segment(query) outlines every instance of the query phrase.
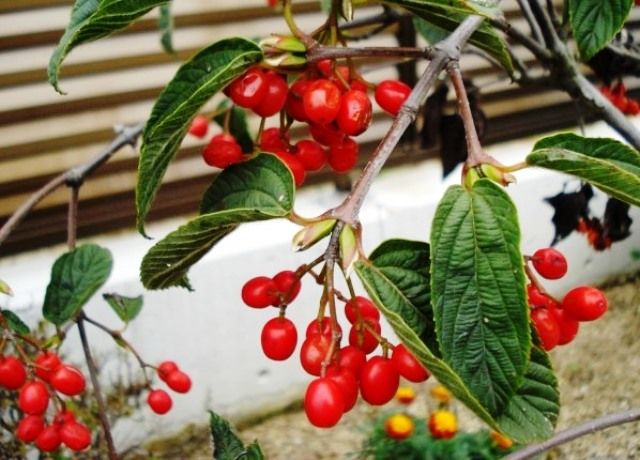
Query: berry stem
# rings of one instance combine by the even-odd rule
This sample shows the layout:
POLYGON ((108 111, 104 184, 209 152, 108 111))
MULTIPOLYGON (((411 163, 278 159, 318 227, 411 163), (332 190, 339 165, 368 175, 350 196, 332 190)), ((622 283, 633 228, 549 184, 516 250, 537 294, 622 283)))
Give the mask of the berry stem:
POLYGON ((302 41, 305 45, 308 50, 316 45, 315 40, 298 27, 293 17, 292 2, 291 0, 282 0, 283 8, 283 16, 286 23, 289 29, 293 35, 302 41))
POLYGON ((528 260, 525 256, 526 261, 524 266, 525 272, 527 276, 531 282, 537 289, 540 293, 550 298, 559 304, 560 302, 546 290, 532 269, 528 265, 528 260))

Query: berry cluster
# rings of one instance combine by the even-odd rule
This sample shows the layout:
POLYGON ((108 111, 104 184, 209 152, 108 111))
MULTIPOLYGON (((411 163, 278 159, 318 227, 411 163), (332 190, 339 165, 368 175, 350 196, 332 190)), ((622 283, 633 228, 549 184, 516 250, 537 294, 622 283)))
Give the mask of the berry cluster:
POLYGON ((640 104, 638 101, 627 96, 627 90, 625 86, 621 81, 612 88, 607 87, 609 86, 603 86, 601 89, 602 94, 610 100, 613 105, 626 115, 636 115, 640 114, 640 104))
MULTIPOLYGON (((190 378, 187 374, 180 370, 177 364, 172 361, 163 361, 158 365, 157 370, 158 377, 172 390, 177 393, 187 393, 191 388, 192 383, 190 378)), ((149 406, 156 414, 163 415, 171 410, 173 403, 171 397, 165 390, 159 389, 150 389, 146 399, 149 406)))
MULTIPOLYGON (((307 325, 299 354, 301 366, 309 374, 316 377, 307 387, 304 402, 305 412, 310 422, 316 427, 331 427, 338 423, 343 414, 354 407, 359 393, 366 402, 373 405, 384 405, 392 399, 398 389, 401 376, 412 382, 420 382, 429 378, 429 373, 402 344, 393 347, 381 336, 380 313, 373 303, 365 297, 355 296, 345 302, 344 311, 350 326, 347 345, 340 346, 342 331, 341 325, 321 313, 307 325), (366 357, 377 349, 378 345, 382 345, 382 354, 366 357)), ((288 305, 295 300, 301 288, 300 275, 305 273, 302 268, 296 272, 284 270, 272 278, 260 276, 251 279, 242 287, 242 298, 245 304, 253 308, 279 307, 280 315, 266 322, 261 333, 261 343, 264 354, 272 360, 285 360, 292 356, 297 346, 298 334, 295 324, 285 316, 288 305)))
POLYGON ((24 443, 34 443, 41 452, 51 452, 59 448, 62 444, 75 451, 82 451, 91 444, 91 431, 83 424, 77 421, 73 412, 66 408, 60 395, 77 396, 85 390, 86 384, 85 377, 76 367, 62 362, 56 353, 45 351, 36 356, 34 362, 27 365, 15 356, 0 357, 0 385, 8 390, 18 391, 18 408, 24 413, 16 428, 16 437, 24 443), (46 416, 52 398, 54 401, 55 413, 47 425, 46 416))
MULTIPOLYGON (((284 76, 274 71, 256 67, 250 69, 227 86, 224 91, 235 105, 252 111, 264 120, 276 114, 282 114, 280 127, 261 129, 255 142, 259 150, 275 154, 288 166, 292 173, 297 186, 303 185, 307 172, 321 170, 326 164, 336 173, 346 173, 354 167, 358 160, 359 145, 353 138, 367 131, 372 119, 372 104, 367 93, 370 85, 354 69, 344 65, 336 65, 335 61, 324 60, 310 67, 289 85, 284 76), (307 124, 311 138, 291 143, 289 131, 294 121, 307 124)), ((246 158, 239 144, 231 134, 226 132, 214 136, 202 152, 206 164, 223 169, 246 158)), ((375 87, 375 99, 379 106, 394 117, 412 90, 400 81, 386 80, 375 87)), ((206 117, 197 116, 191 125, 190 133, 200 138, 206 135, 208 124, 206 117)))
MULTIPOLYGON (((543 348, 548 351, 559 345, 569 344, 577 335, 579 328, 579 322, 596 320, 606 312, 608 305, 606 297, 602 291, 590 286, 578 286, 567 292, 561 302, 557 301, 543 290, 534 279, 528 286, 528 299, 531 306, 531 319, 543 348)), ((567 273, 567 262, 563 254, 552 248, 544 248, 536 251, 529 259, 538 273, 544 278, 553 280, 561 278, 567 273)))

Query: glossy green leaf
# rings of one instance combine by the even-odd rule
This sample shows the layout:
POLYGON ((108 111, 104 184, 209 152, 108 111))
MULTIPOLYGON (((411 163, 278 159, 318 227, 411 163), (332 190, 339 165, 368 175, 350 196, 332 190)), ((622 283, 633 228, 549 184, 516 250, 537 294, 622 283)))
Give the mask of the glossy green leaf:
POLYGON ((531 344, 528 309, 525 291, 525 279, 522 256, 520 252, 520 234, 516 209, 506 192, 499 186, 485 179, 480 179, 469 192, 460 186, 450 187, 437 207, 431 231, 431 294, 437 333, 443 358, 462 379, 475 396, 491 414, 500 413, 520 385, 527 365, 531 344))
POLYGON ((104 299, 123 322, 127 323, 135 319, 142 309, 143 303, 143 296, 131 297, 123 296, 116 293, 106 293, 102 295, 104 299))
POLYGON ((95 244, 86 244, 64 254, 57 259, 51 270, 51 278, 46 291, 43 308, 43 316, 58 327, 75 317, 86 303, 105 282, 110 275, 113 263, 110 251, 95 244))
POLYGON ((613 139, 601 138, 586 138, 570 133, 564 133, 545 138, 537 142, 526 160, 528 164, 558 171, 576 176, 591 183, 610 195, 635 206, 640 206, 640 153, 627 145, 613 139))
POLYGON ((58 80, 59 68, 65 58, 72 49, 82 44, 102 38, 126 27, 135 20, 155 7, 168 3, 169 0, 76 0, 72 9, 69 23, 50 59, 48 67, 48 78, 51 85, 59 92, 58 80))
POLYGON ((212 411, 210 411, 210 430, 213 442, 213 458, 217 460, 262 460, 265 458, 261 448, 257 442, 251 443, 247 448, 233 431, 228 421, 212 411))
MULTIPOLYGON (((244 153, 252 153, 254 145, 252 137, 250 133, 246 119, 246 110, 234 105, 231 109, 231 113, 229 114, 225 112, 215 116, 213 120, 222 128, 224 129, 226 117, 229 116, 229 133, 234 136, 236 140, 240 145, 244 153)), ((216 111, 220 111, 228 107, 228 103, 225 99, 217 107, 216 111)))
POLYGON ((160 42, 164 50, 168 53, 175 53, 172 36, 173 36, 173 18, 171 12, 171 3, 160 5, 159 12, 158 27, 159 27, 161 34, 160 42))
POLYGON ((189 268, 199 260, 219 241, 242 223, 284 217, 288 215, 293 207, 294 193, 293 179, 290 170, 276 157, 269 154, 260 154, 252 160, 229 167, 219 174, 211 186, 205 193, 201 207, 201 215, 171 233, 150 249, 143 259, 141 267, 141 280, 147 289, 161 289, 173 286, 190 287, 186 275, 189 268))
POLYGON ((0 310, 0 314, 4 317, 10 329, 15 333, 22 335, 29 335, 30 331, 29 327, 12 311, 4 309, 5 310, 0 310))
POLYGON ((241 38, 228 38, 215 43, 197 53, 193 58, 183 64, 157 99, 144 129, 138 171, 138 178, 136 190, 137 222, 138 230, 144 234, 144 221, 170 162, 174 157, 193 119, 208 100, 253 64, 263 58, 260 49, 254 42, 241 38))
POLYGON ((583 60, 587 61, 610 42, 623 26, 634 4, 634 0, 568 0, 569 18, 573 35, 583 60))

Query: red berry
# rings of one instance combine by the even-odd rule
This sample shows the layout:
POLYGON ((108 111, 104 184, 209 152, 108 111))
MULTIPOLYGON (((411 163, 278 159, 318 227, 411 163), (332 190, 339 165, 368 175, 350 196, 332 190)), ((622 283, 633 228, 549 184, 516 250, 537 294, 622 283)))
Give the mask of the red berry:
POLYGON ((75 415, 72 411, 66 408, 65 409, 57 413, 54 418, 54 423, 60 425, 67 423, 73 422, 76 420, 75 415))
POLYGON ((554 305, 554 300, 549 297, 541 292, 534 284, 527 285, 528 301, 529 304, 534 307, 547 307, 550 305, 554 305))
POLYGON ((355 79, 350 83, 350 87, 352 90, 356 90, 364 92, 365 94, 367 93, 369 89, 367 85, 361 80, 359 79, 355 79))
POLYGON ((347 137, 340 143, 334 143, 329 148, 327 159, 329 165, 336 173, 345 173, 352 169, 357 163, 359 151, 359 145, 352 139, 347 137))
POLYGON ((531 312, 531 319, 535 328, 543 348, 548 351, 558 345, 560 337, 560 328, 553 314, 546 308, 534 308, 531 312))
POLYGON ((350 136, 356 136, 364 132, 370 125, 372 117, 372 108, 371 103, 366 93, 358 90, 350 90, 342 95, 340 107, 336 120, 341 131, 350 136))
MULTIPOLYGON (((273 277, 273 278, 278 290, 285 299, 284 299, 287 304, 292 302, 296 298, 300 291, 301 287, 301 283, 299 278, 294 271, 281 271, 273 277)), ((271 305, 279 306, 280 302, 279 301, 271 305)))
MULTIPOLYGON (((332 339, 331 319, 328 317, 324 317, 320 320, 314 318, 308 325, 306 331, 306 338, 316 335, 323 335, 328 339, 332 339)), ((342 335, 342 330, 339 324, 336 324, 338 332, 342 335)))
POLYGON ((350 74, 348 66, 344 65, 335 65, 334 67, 334 62, 330 59, 324 59, 316 63, 316 67, 321 74, 326 77, 329 78, 335 77, 336 72, 337 74, 338 72, 345 81, 350 81, 350 74))
POLYGON ((345 368, 350 369, 358 381, 359 381, 362 369, 366 363, 366 355, 361 349, 353 345, 349 345, 340 349, 338 356, 338 366, 345 368))
POLYGON ((186 393, 190 390, 192 383, 190 378, 187 374, 183 372, 178 370, 170 373, 165 381, 168 386, 174 391, 180 393, 186 393))
POLYGON ((19 422, 16 429, 16 437, 23 442, 28 443, 35 441, 38 436, 43 430, 45 425, 43 417, 39 415, 25 415, 19 422))
POLYGON ((338 130, 338 128, 332 124, 327 125, 323 126, 314 124, 310 124, 309 129, 310 133, 314 140, 321 144, 326 146, 330 146, 336 143, 342 143, 345 138, 345 134, 338 130))
POLYGON ((85 379, 82 373, 76 368, 70 365, 61 365, 52 374, 50 380, 51 385, 59 392, 69 396, 74 396, 83 392, 86 385, 85 379))
POLYGON ((354 375, 350 369, 333 365, 327 368, 326 377, 333 381, 340 389, 343 397, 344 405, 344 411, 345 413, 351 410, 355 405, 357 401, 358 391, 358 382, 354 375))
POLYGON ((399 386, 399 374, 392 362, 388 359, 381 356, 373 356, 365 365, 362 370, 360 378, 360 386, 361 394, 364 400, 373 405, 382 405, 390 401, 394 396, 399 386))
POLYGON ((322 428, 328 428, 336 425, 341 418, 344 411, 344 399, 341 390, 335 382, 325 377, 314 380, 308 386, 305 394, 304 403, 304 408, 308 419, 312 425, 322 428))
MULTIPOLYGON (((359 334, 356 325, 351 327, 349 334, 349 341, 350 345, 356 346, 368 354, 374 351, 378 345, 378 340, 370 331, 363 327, 359 334)), ((378 334, 380 334, 381 330, 380 324, 378 322, 367 320, 363 320, 378 334)))
POLYGON ((306 339, 301 346, 300 357, 301 365, 306 372, 312 375, 319 376, 321 372, 321 367, 322 363, 327 356, 331 341, 330 339, 323 335, 314 335, 306 339))
POLYGON ((349 300, 345 305, 345 313, 348 320, 352 325, 356 322, 358 315, 358 310, 362 319, 367 319, 376 322, 380 321, 380 312, 370 300, 361 296, 357 296, 349 300))
POLYGON ((236 79, 229 85, 228 94, 234 103, 242 107, 249 108, 253 108, 259 105, 262 101, 267 93, 268 88, 267 75, 260 69, 254 68, 249 70, 244 74, 236 79))
POLYGON ((549 311, 555 318, 560 330, 559 340, 558 345, 566 345, 574 340, 579 330, 579 322, 576 320, 568 316, 564 310, 553 304, 552 306, 548 307, 549 311))
POLYGON ((265 308, 279 302, 278 293, 278 288, 275 282, 271 278, 263 276, 259 276, 251 279, 245 283, 242 289, 242 298, 244 303, 248 306, 254 308, 265 308))
POLYGON ((341 92, 338 86, 332 82, 326 79, 319 79, 310 83, 303 96, 303 104, 306 115, 311 122, 323 125, 330 123, 336 119, 340 108, 341 92))
POLYGON ((22 362, 14 356, 8 356, 4 358, 0 357, 0 386, 2 386, 9 390, 15 390, 21 387, 25 382, 27 378, 27 374, 24 366, 22 362))
POLYGON ((83 424, 76 422, 69 422, 63 424, 60 429, 60 439, 67 447, 75 451, 81 451, 87 448, 91 443, 91 431, 83 424))
POLYGON ((302 163, 296 156, 291 153, 284 151, 278 151, 275 155, 283 161, 290 170, 292 174, 295 184, 297 187, 301 186, 304 182, 306 174, 305 169, 302 163))
POLYGON ((165 391, 161 389, 155 389, 150 391, 147 397, 147 402, 150 408, 157 414, 162 415, 168 413, 172 406, 172 400, 169 394, 165 391))
POLYGON ((608 307, 608 302, 606 297, 603 292, 595 288, 588 286, 579 286, 569 291, 565 296, 562 302, 562 308, 567 315, 572 318, 579 321, 592 321, 597 319, 605 313, 608 307))
POLYGON ((294 352, 297 342, 297 331, 293 322, 286 318, 282 317, 278 317, 270 320, 264 325, 261 335, 261 344, 264 354, 269 358, 273 360, 280 361, 288 359, 294 352))
POLYGON ((303 96, 307 89, 310 83, 310 81, 301 77, 293 83, 289 89, 286 102, 286 110, 290 117, 298 121, 304 122, 308 121, 303 102, 303 96))
POLYGON ((401 376, 412 382, 422 382, 428 379, 430 375, 429 373, 425 368, 406 347, 404 344, 398 344, 393 350, 391 359, 396 368, 401 376))
POLYGON ((202 138, 206 135, 208 131, 209 119, 203 115, 198 115, 192 120, 188 133, 196 137, 202 138))
POLYGON ((253 111, 258 115, 262 117, 268 117, 280 112, 284 106, 287 98, 288 90, 288 86, 286 80, 278 74, 274 72, 267 72, 266 76, 267 84, 267 89, 265 95, 259 104, 253 107, 253 111))
POLYGON ((18 406, 24 413, 32 415, 40 415, 45 413, 49 403, 49 393, 45 384, 38 380, 34 380, 26 383, 21 389, 19 393, 18 406))
POLYGON ((37 437, 35 441, 35 444, 38 449, 44 452, 51 452, 55 450, 59 447, 61 443, 61 439, 59 430, 58 426, 54 425, 50 425, 44 427, 44 428, 37 437))
POLYGON ((273 128, 268 128, 263 131, 261 136, 259 146, 262 151, 274 153, 280 150, 288 150, 289 132, 282 132, 280 128, 272 127, 273 128))
POLYGON ((233 136, 222 133, 213 137, 205 148, 203 149, 202 154, 204 160, 207 165, 222 169, 224 169, 231 165, 242 161, 243 157, 242 149, 233 136))
POLYGON ((396 80, 385 80, 376 86, 375 93, 375 99, 380 107, 391 115, 396 116, 399 112, 401 107, 409 96, 411 92, 411 88, 404 83, 396 80))
POLYGON ((178 365, 173 361, 163 361, 158 365, 157 370, 158 375, 161 380, 166 381, 167 377, 172 373, 179 370, 178 365))
POLYGON ((633 99, 629 99, 628 101, 626 113, 630 115, 636 115, 640 114, 640 104, 637 100, 633 99))
POLYGON ((52 372, 58 368, 61 364, 61 361, 59 357, 56 353, 46 351, 38 354, 35 359, 35 369, 36 375, 46 382, 48 382, 51 376, 52 372))
POLYGON ((566 259, 562 253, 552 248, 544 248, 542 249, 538 249, 532 256, 531 260, 537 272, 543 277, 547 279, 561 279, 567 272, 567 263, 566 259))
POLYGON ((295 154, 303 165, 306 171, 315 171, 320 169, 326 164, 326 155, 323 147, 318 143, 312 140, 302 140, 295 144, 295 154))

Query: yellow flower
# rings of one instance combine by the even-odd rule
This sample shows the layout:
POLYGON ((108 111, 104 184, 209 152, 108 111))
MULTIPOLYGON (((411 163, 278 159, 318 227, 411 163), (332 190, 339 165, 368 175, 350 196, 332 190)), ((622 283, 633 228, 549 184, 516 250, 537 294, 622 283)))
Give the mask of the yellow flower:
POLYGON ((413 388, 409 386, 400 386, 397 391, 395 396, 398 401, 403 404, 408 404, 414 401, 416 394, 413 388))
POLYGON ((444 404, 449 403, 452 398, 451 394, 443 385, 438 384, 431 389, 431 396, 439 402, 444 404))
POLYGON ((499 447, 503 449, 507 449, 511 447, 513 445, 513 441, 509 438, 495 431, 491 431, 490 436, 494 443, 499 447))
POLYGON ((448 439, 453 437, 457 431, 457 420, 455 414, 446 410, 438 410, 431 414, 428 423, 428 427, 433 437, 439 439, 448 439))
POLYGON ((402 440, 411 436, 414 430, 414 423, 412 419, 406 415, 398 413, 389 417, 385 422, 385 433, 391 438, 397 440, 402 440))

